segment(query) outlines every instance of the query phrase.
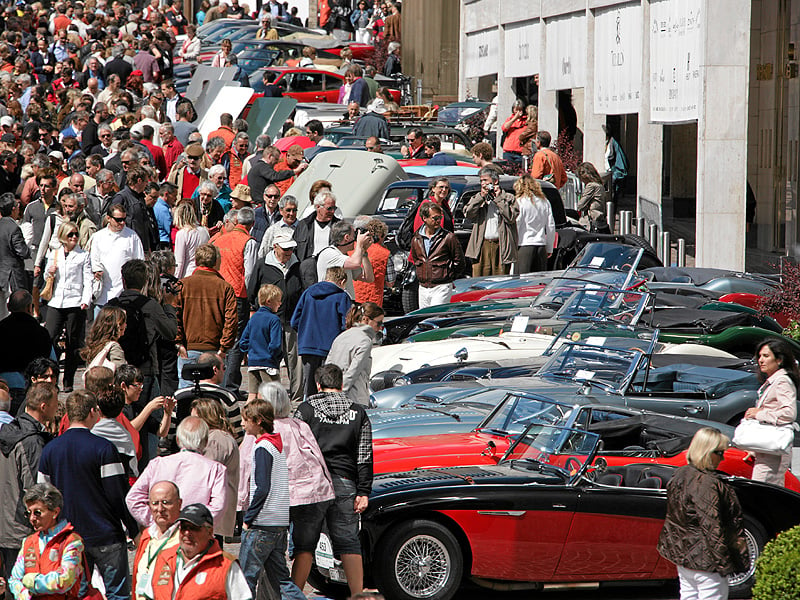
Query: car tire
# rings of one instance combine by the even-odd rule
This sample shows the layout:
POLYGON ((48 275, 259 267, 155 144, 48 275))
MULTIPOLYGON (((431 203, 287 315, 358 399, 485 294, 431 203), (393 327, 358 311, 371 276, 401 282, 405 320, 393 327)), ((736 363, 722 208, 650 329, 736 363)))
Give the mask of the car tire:
POLYGON ((451 531, 437 522, 419 519, 398 524, 380 545, 382 550, 376 558, 375 573, 379 588, 387 598, 394 600, 451 600, 460 587, 463 574, 463 558, 458 541, 451 531))
POLYGON ((750 556, 748 570, 744 573, 739 573, 729 576, 729 598, 750 598, 755 578, 756 561, 763 551, 764 546, 767 540, 766 532, 758 522, 749 516, 744 516, 744 526, 745 536, 750 556))
POLYGON ((414 284, 403 288, 401 295, 401 300, 403 313, 407 314, 418 309, 419 307, 418 285, 414 284))

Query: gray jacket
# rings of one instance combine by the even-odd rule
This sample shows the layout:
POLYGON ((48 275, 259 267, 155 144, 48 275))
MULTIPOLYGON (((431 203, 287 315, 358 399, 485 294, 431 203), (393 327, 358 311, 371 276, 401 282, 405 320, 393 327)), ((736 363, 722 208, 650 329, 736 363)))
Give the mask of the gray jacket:
POLYGON ((343 370, 343 391, 352 402, 367 407, 369 406, 369 381, 372 363, 371 352, 373 345, 377 338, 375 330, 368 324, 356 324, 338 335, 334 340, 327 358, 326 363, 335 364, 343 370))
MULTIPOLYGON (((500 264, 509 264, 516 261, 518 247, 517 238, 518 234, 516 221, 519 214, 519 209, 515 196, 501 190, 494 200, 498 214, 498 225, 500 264)), ((470 199, 465 207, 465 217, 473 222, 472 230, 465 253, 465 257, 478 261, 484 240, 487 212, 487 200, 481 192, 476 194, 470 199)))

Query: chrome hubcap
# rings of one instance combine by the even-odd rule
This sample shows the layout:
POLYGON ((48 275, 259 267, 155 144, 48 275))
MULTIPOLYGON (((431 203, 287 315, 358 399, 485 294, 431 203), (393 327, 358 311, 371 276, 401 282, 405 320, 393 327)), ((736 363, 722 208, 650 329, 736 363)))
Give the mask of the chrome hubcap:
POLYGON ((743 572, 733 574, 728 576, 729 587, 733 587, 742 584, 755 573, 755 564, 759 554, 759 549, 755 538, 749 529, 745 528, 744 531, 744 535, 747 546, 749 557, 749 561, 747 570, 743 572))
POLYGON ((445 586, 449 577, 451 566, 449 553, 441 541, 434 537, 425 535, 413 536, 400 547, 395 560, 395 571, 397 582, 405 593, 416 598, 425 598, 433 596, 445 586))

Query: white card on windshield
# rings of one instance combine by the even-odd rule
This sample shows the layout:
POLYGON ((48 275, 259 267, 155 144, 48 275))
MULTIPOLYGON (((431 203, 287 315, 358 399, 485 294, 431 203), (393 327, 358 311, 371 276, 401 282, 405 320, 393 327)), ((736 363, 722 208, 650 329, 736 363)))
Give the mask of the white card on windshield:
POLYGON ((596 372, 581 369, 576 372, 575 377, 576 380, 589 380, 593 378, 596 372))
POLYGON ((599 346, 603 346, 606 340, 606 337, 593 336, 589 336, 585 341, 586 345, 599 346))
POLYGON ((526 331, 527 325, 529 321, 529 316, 517 316, 513 319, 510 331, 512 332, 523 333, 526 331))
POLYGON ((590 262, 590 266, 597 267, 602 267, 604 263, 604 258, 600 256, 597 256, 592 258, 590 262))

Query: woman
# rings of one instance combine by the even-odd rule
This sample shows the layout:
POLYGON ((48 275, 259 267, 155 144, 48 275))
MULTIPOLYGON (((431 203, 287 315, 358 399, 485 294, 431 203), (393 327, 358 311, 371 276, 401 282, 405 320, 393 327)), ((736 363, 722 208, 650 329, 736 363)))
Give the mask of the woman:
POLYGON ((523 163, 523 149, 519 139, 527 124, 527 119, 525 111, 525 104, 519 99, 514 102, 512 109, 512 113, 502 126, 502 130, 504 134, 504 139, 502 144, 503 154, 503 159, 513 162, 520 165, 523 163))
MULTIPOLYGON (((797 399, 797 386, 800 381, 800 370, 789 345, 781 340, 768 340, 759 345, 756 352, 756 358, 760 371, 759 376, 764 382, 759 390, 756 405, 745 412, 744 418, 757 420, 762 423, 778 426, 794 423, 797 417, 796 403, 797 399)), ((755 460, 752 476, 753 480, 784 486, 785 474, 791 462, 791 446, 786 453, 778 454, 754 453, 755 460)))
POLYGON ((200 7, 195 16, 197 26, 199 27, 203 25, 205 20, 206 15, 211 6, 209 0, 202 0, 200 7))
POLYGON ((383 330, 384 310, 373 302, 353 305, 347 314, 346 321, 347 329, 334 339, 326 362, 340 367, 343 372, 343 391, 352 402, 369 407, 369 380, 372 362, 371 353, 373 345, 378 340, 378 336, 383 330))
POLYGON ((682 600, 699 598, 724 600, 728 598, 728 575, 745 570, 748 563, 741 506, 734 492, 728 484, 714 474, 729 444, 729 439, 715 428, 702 428, 695 434, 687 452, 688 465, 678 468, 667 485, 667 513, 657 547, 660 555, 677 566, 682 600))
POLYGON ((120 307, 105 306, 100 310, 91 327, 86 339, 86 344, 79 354, 85 360, 88 366, 105 366, 114 371, 126 362, 123 350, 119 342, 126 329, 126 311, 120 307))
POLYGON ((593 164, 588 162, 580 163, 577 174, 584 186, 578 208, 581 215, 580 222, 588 231, 603 233, 611 233, 606 219, 605 212, 607 195, 601 177, 593 164))
POLYGON ((221 49, 214 56, 211 67, 224 67, 226 63, 227 58, 232 52, 232 41, 228 38, 224 38, 221 43, 221 49))
POLYGON ((175 399, 170 397, 159 396, 151 400, 136 414, 135 404, 139 401, 144 381, 142 373, 137 367, 125 364, 116 369, 115 376, 115 383, 125 397, 125 406, 122 413, 131 427, 127 426, 125 421, 119 420, 130 431, 137 449, 137 457, 141 457, 140 433, 145 427, 145 433, 151 432, 160 438, 166 438, 169 432, 175 399))
POLYGON ((372 243, 366 251, 373 269, 374 280, 371 282, 353 281, 356 301, 360 303, 368 301, 375 302, 378 306, 383 307, 384 289, 391 289, 395 276, 394 269, 389 267, 389 261, 391 257, 391 251, 384 244, 388 231, 388 226, 376 217, 368 221, 365 227, 372 239, 372 243))
POLYGON ((531 104, 526 109, 526 123, 525 128, 519 133, 519 143, 521 147, 521 152, 523 156, 531 156, 533 153, 532 143, 538 132, 538 106, 531 104))
POLYGON ((182 44, 178 54, 185 61, 196 59, 199 53, 201 45, 200 39, 196 34, 197 29, 195 25, 189 24, 186 29, 186 37, 182 44))
POLYGON ((48 304, 46 327, 55 348, 62 329, 66 329, 65 364, 63 378, 63 391, 68 393, 73 391, 74 377, 79 361, 78 350, 84 339, 86 315, 86 310, 91 303, 93 274, 89 254, 78 246, 78 226, 71 222, 64 222, 58 229, 57 238, 62 245, 52 254, 45 269, 46 277, 54 277, 53 295, 48 304))
MULTIPOLYGON (((273 407, 275 419, 273 424, 275 433, 280 434, 289 473, 290 519, 293 525, 292 531, 293 541, 297 535, 302 535, 301 528, 295 523, 301 523, 305 513, 313 514, 325 511, 329 502, 335 498, 330 475, 317 441, 309 426, 303 421, 290 416, 293 409, 287 393, 283 386, 275 382, 261 384, 258 394, 273 407)), ((298 569, 304 569, 306 579, 312 565, 312 557, 310 553, 297 553, 292 568, 292 578, 297 581, 295 575, 298 569)), ((249 471, 246 475, 249 481, 249 471)))
POLYGON ((517 221, 518 242, 519 246, 516 267, 516 273, 521 274, 547 270, 547 258, 552 254, 555 241, 555 225, 551 207, 541 188, 539 182, 525 172, 514 184, 514 189, 519 210, 517 221))
POLYGON ((61 514, 63 507, 63 497, 60 491, 50 483, 39 483, 31 486, 25 493, 23 500, 29 520, 34 532, 25 539, 12 570, 8 586, 15 599, 32 598, 78 598, 77 590, 84 576, 84 544, 82 539, 74 530, 72 525, 61 514))
POLYGON ((175 241, 175 260, 176 264, 175 275, 178 279, 191 275, 195 269, 195 251, 202 245, 208 242, 210 238, 208 230, 200 225, 193 206, 189 203, 181 203, 175 210, 173 225, 177 230, 175 241))
POLYGON ((218 400, 210 398, 196 398, 191 405, 191 414, 204 420, 209 428, 208 442, 203 453, 204 456, 222 464, 226 467, 226 497, 225 510, 219 519, 214 532, 219 536, 233 536, 236 520, 237 493, 240 475, 240 458, 239 449, 234 439, 233 430, 222 405, 218 400))
POLYGON ((410 248, 413 235, 424 225, 420 212, 421 205, 430 201, 442 207, 442 218, 440 226, 450 232, 454 232, 454 222, 449 205, 449 199, 451 192, 451 188, 448 177, 435 177, 430 181, 426 197, 419 201, 413 209, 408 211, 398 231, 397 237, 399 245, 405 249, 410 248))

